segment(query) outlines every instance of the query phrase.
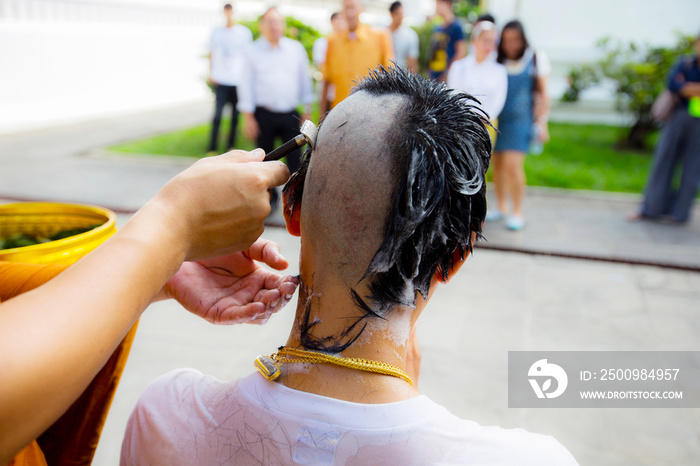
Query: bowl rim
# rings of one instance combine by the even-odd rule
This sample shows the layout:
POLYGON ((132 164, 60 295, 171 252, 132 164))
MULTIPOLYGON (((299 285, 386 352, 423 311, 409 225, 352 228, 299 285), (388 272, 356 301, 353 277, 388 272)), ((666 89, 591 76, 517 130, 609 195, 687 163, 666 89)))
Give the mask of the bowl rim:
MULTIPOLYGON (((75 213, 84 212, 90 212, 105 218, 104 222, 94 229, 65 238, 44 243, 33 245, 0 250, 0 260, 3 260, 3 256, 8 256, 16 253, 35 252, 43 251, 48 252, 78 243, 90 237, 91 238, 99 237, 113 230, 116 225, 116 214, 109 209, 94 205, 73 203, 51 202, 20 202, 0 205, 0 216, 7 215, 36 214, 46 208, 53 209, 59 208, 64 209, 68 208, 73 209, 75 213)), ((48 214, 54 214, 51 212, 45 212, 48 214)), ((55 214, 61 213, 57 211, 55 214)))

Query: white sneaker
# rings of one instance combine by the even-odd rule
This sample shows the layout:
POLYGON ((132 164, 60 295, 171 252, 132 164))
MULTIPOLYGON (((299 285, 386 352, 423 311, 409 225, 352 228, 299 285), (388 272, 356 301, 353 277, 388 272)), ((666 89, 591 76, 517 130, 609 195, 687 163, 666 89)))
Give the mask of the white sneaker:
POLYGON ((498 221, 503 219, 504 217, 503 213, 498 209, 496 208, 491 208, 493 209, 488 209, 487 212, 485 219, 488 222, 493 222, 498 221))
POLYGON ((526 223, 524 217, 515 215, 510 215, 506 221, 506 227, 510 230, 514 231, 518 231, 523 229, 526 223))

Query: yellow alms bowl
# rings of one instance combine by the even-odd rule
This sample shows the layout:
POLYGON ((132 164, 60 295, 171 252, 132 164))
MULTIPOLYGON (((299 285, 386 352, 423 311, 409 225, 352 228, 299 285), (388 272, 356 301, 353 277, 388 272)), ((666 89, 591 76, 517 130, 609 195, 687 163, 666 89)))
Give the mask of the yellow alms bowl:
POLYGON ((57 203, 26 202, 0 205, 0 238, 21 234, 49 237, 59 232, 79 228, 86 228, 96 225, 100 225, 89 231, 66 238, 41 244, 10 249, 0 250, 0 261, 8 261, 41 264, 63 264, 70 265, 93 250, 116 232, 116 214, 108 209, 95 206, 57 203))

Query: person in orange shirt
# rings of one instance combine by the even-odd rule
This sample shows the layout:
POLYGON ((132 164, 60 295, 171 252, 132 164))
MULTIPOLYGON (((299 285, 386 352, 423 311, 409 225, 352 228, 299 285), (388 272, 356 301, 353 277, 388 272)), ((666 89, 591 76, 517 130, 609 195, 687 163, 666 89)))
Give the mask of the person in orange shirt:
POLYGON ((363 8, 361 0, 343 0, 343 11, 347 24, 347 30, 340 33, 336 33, 329 37, 325 63, 322 68, 324 83, 320 109, 328 108, 328 88, 332 83, 335 87, 335 97, 332 102, 330 108, 332 108, 348 96, 354 83, 369 75, 369 71, 379 66, 389 67, 394 58, 393 47, 389 34, 384 31, 376 31, 365 25, 360 23, 359 18, 363 8))

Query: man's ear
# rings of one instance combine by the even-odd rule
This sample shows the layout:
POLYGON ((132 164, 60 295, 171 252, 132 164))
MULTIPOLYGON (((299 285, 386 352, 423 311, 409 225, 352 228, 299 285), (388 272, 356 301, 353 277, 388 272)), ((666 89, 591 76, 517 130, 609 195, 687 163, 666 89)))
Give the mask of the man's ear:
POLYGON ((301 203, 300 200, 294 204, 293 208, 285 203, 283 210, 284 220, 285 218, 286 226, 287 230, 291 235, 299 237, 301 236, 300 229, 301 203))

